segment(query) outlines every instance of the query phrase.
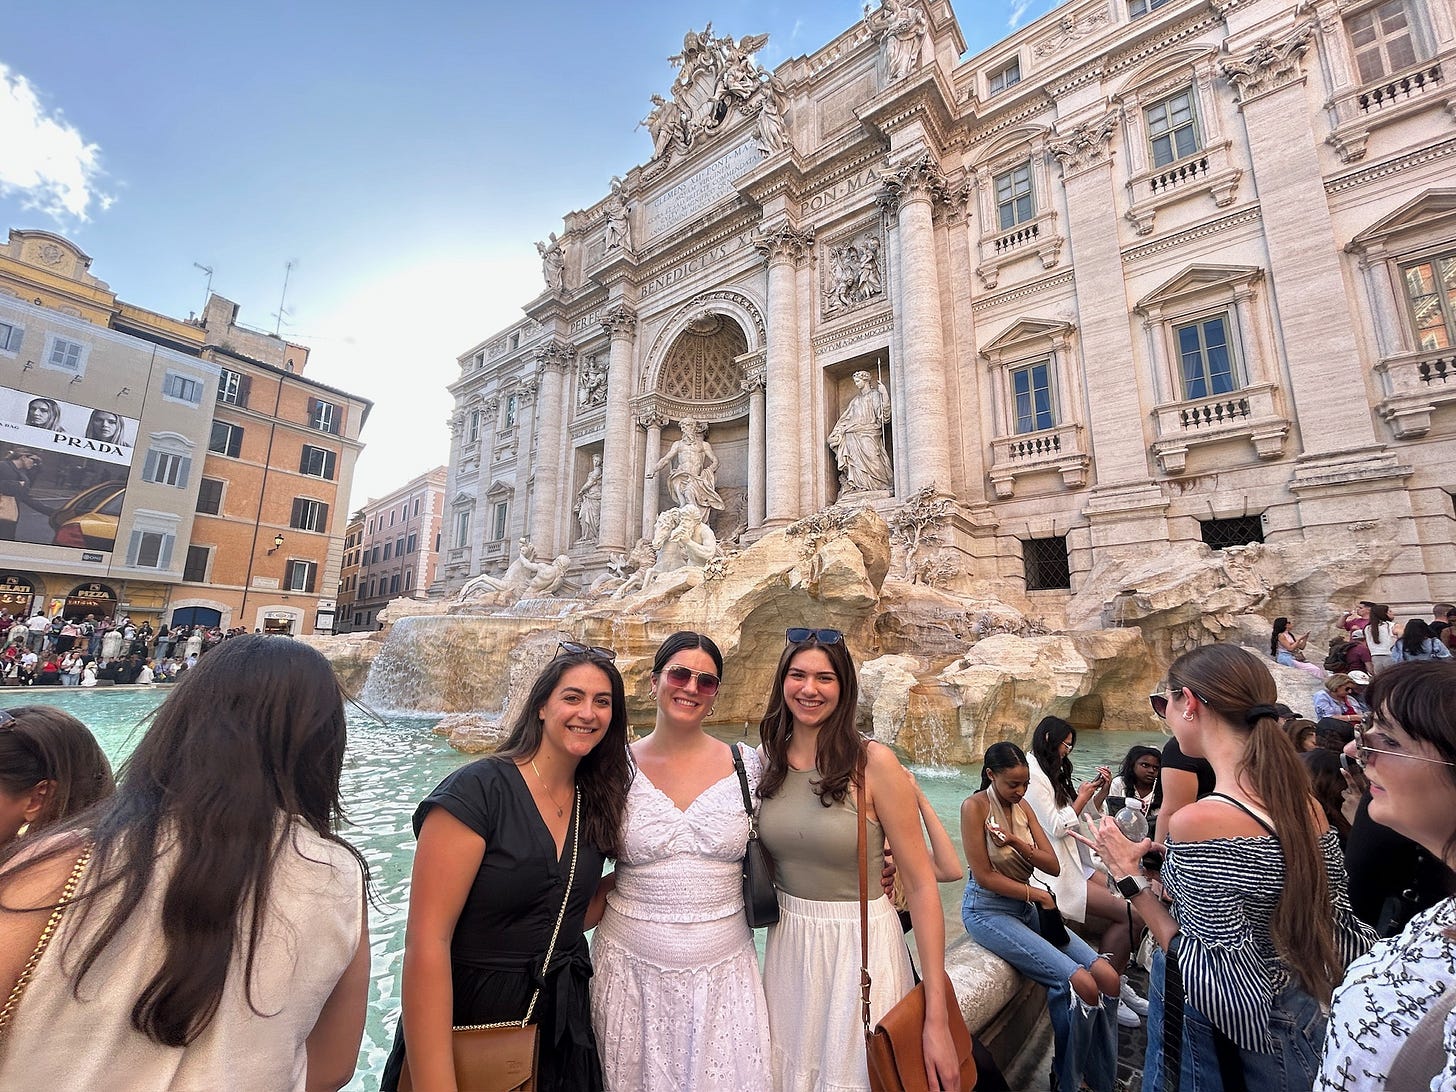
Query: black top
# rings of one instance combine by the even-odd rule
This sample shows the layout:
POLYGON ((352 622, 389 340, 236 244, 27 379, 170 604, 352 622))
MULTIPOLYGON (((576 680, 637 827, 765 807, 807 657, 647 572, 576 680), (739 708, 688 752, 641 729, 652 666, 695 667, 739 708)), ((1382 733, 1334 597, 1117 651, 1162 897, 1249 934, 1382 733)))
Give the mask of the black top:
MULTIPOLYGON (((417 836, 430 809, 439 806, 484 839, 487 848, 458 919, 451 945, 455 1027, 524 1018, 564 895, 571 862, 571 826, 561 856, 515 763, 489 756, 454 771, 418 806, 412 822, 417 836)), ((539 1088, 587 1092, 602 1087, 599 1061, 591 1026, 588 987, 591 968, 583 927, 585 912, 600 878, 605 858, 599 848, 581 841, 576 873, 552 961, 531 1022, 540 1027, 539 1088)), ((393 1090, 404 1055, 402 1029, 382 1079, 382 1088, 393 1090)))
POLYGON ((1169 738, 1162 751, 1161 770, 1172 769, 1195 773, 1198 779, 1197 798, 1202 798, 1213 792, 1216 782, 1216 776, 1210 764, 1206 759, 1185 755, 1182 751, 1176 738, 1169 738))
POLYGON ((1405 910, 1407 916, 1427 909, 1456 892, 1456 878, 1442 862, 1436 860, 1417 843, 1372 819, 1369 814, 1370 794, 1368 790, 1361 798, 1345 844, 1346 867, 1349 877, 1351 903, 1356 915, 1372 926, 1379 926, 1386 900, 1409 891, 1412 896, 1405 910))

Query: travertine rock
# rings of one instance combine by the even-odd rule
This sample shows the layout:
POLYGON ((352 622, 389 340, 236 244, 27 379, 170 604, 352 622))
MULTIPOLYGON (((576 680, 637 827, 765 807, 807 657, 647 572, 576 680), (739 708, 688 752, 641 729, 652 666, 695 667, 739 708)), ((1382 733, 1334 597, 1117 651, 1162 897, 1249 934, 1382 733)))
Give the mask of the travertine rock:
POLYGON ((886 655, 867 661, 859 666, 860 697, 858 714, 864 728, 869 728, 876 739, 885 744, 895 744, 905 727, 905 716, 911 692, 919 683, 917 675, 925 670, 919 659, 904 655, 886 655))

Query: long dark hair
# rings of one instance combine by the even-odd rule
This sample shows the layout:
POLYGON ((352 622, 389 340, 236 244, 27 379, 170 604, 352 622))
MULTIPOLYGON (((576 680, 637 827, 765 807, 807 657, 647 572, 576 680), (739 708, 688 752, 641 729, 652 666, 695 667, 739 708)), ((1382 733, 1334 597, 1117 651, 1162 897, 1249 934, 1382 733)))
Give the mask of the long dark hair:
POLYGON ((558 655, 539 673, 504 743, 491 758, 510 763, 535 757, 541 743, 544 728, 539 714, 568 669, 585 663, 601 670, 608 679, 612 696, 612 711, 606 735, 577 765, 576 782, 582 794, 581 829, 583 836, 606 856, 616 857, 618 837, 632 775, 627 749, 628 723, 624 686, 621 674, 612 662, 585 652, 558 655))
POLYGON ((1034 730, 1031 751, 1041 769, 1052 783, 1056 805, 1063 808, 1075 800, 1077 794, 1073 780, 1073 766, 1069 758, 1064 758, 1060 753, 1061 744, 1070 736, 1075 746, 1077 732, 1069 722, 1054 716, 1049 716, 1042 719, 1034 730))
MULTIPOLYGON (((1161 767, 1161 751, 1153 747, 1142 745, 1134 745, 1128 751, 1123 760, 1120 773, 1125 789, 1129 795, 1135 794, 1137 785, 1136 766, 1140 759, 1147 756, 1157 758, 1161 767)), ((1151 808, 1155 809, 1161 806, 1161 776, 1154 778, 1154 789, 1151 808)))
POLYGON ((1236 773, 1272 817, 1285 867, 1284 883, 1270 926, 1275 949, 1309 994, 1326 1003, 1343 972, 1334 944, 1333 903, 1319 837, 1310 809, 1311 795, 1309 778, 1287 734, 1280 729, 1274 704, 1278 701, 1277 687, 1266 665, 1235 645, 1215 644, 1197 648, 1177 658, 1168 670, 1169 688, 1187 687, 1244 740, 1244 751, 1236 773))
POLYGON ((82 722, 58 708, 42 705, 26 705, 5 710, 13 718, 0 725, 0 790, 12 796, 28 792, 44 780, 52 783, 42 808, 29 823, 28 836, 91 806, 115 791, 111 766, 94 737, 82 722))
POLYGON ((81 959, 73 983, 73 993, 140 906, 164 849, 176 855, 161 902, 161 964, 131 1006, 131 1026, 161 1045, 180 1048, 196 1040, 217 1014, 235 951, 245 951, 244 982, 251 1007, 255 957, 266 929, 274 866, 293 840, 285 816, 350 851, 368 880, 365 859, 336 833, 344 819, 339 789, 346 739, 343 695, 329 662, 312 647, 286 638, 247 634, 222 643, 188 671, 151 718, 148 729, 121 770, 116 795, 53 829, 75 833, 20 868, 75 850, 81 838, 93 843, 92 874, 101 879, 80 897, 83 917, 96 910, 95 895, 114 887, 120 890, 81 959))
POLYGON ((1371 604, 1367 627, 1374 624, 1378 635, 1378 627, 1381 623, 1393 626, 1393 621, 1388 604, 1371 604))
POLYGON ((1427 651, 1425 647, 1427 641, 1434 635, 1425 621, 1419 618, 1412 618, 1405 624, 1400 642, 1404 656, 1409 658, 1422 655, 1427 651))
MULTIPOLYGON (((1448 660, 1403 662, 1393 665, 1376 675, 1367 692, 1366 698, 1376 726, 1383 722, 1396 724, 1409 736, 1434 748, 1444 762, 1456 764, 1456 665, 1448 660)), ((1452 821, 1452 833, 1444 846, 1444 856, 1449 860, 1456 849, 1456 821, 1452 821)), ((1449 781, 1456 786, 1456 765, 1440 767, 1449 781)))
POLYGON ((824 807, 845 801, 856 778, 865 744, 855 726, 858 690, 855 666, 843 641, 823 645, 812 635, 808 640, 786 646, 780 658, 767 710, 760 724, 760 738, 767 759, 760 784, 760 795, 764 800, 775 796, 785 781, 788 769, 787 751, 794 720, 783 699, 784 683, 793 660, 801 652, 817 648, 825 653, 839 682, 839 704, 817 734, 815 766, 819 777, 814 789, 824 807))
POLYGON ((1343 846, 1352 825, 1342 812, 1343 794, 1347 786, 1342 767, 1340 754, 1330 750, 1317 748, 1300 754, 1300 760, 1306 768, 1311 782, 1312 794, 1320 806, 1330 826, 1334 828, 1343 846))
POLYGON ((1279 636, 1289 627, 1289 618, 1281 616, 1274 618, 1270 640, 1270 656, 1274 658, 1279 648, 1279 636))
POLYGON ((991 786, 991 774, 1018 767, 1027 766, 1027 757, 1020 747, 1008 741, 1003 741, 992 745, 984 754, 980 790, 984 791, 991 786))
POLYGON ((688 630, 674 632, 664 640, 655 653, 651 670, 652 676, 657 676, 678 652, 688 649, 700 649, 708 654, 714 663, 717 674, 722 678, 724 666, 723 656, 715 642, 707 635, 688 630))

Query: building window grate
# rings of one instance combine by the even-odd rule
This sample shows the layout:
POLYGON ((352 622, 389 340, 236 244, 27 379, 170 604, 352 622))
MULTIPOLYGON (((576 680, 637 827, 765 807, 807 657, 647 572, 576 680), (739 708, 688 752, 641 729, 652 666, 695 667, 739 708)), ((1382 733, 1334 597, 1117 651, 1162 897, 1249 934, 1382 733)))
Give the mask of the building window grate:
POLYGON ((1264 542, 1262 514, 1232 518, 1201 520, 1200 524, 1202 541, 1208 546, 1215 550, 1264 542))
POLYGON ((1068 547, 1066 535, 1045 538, 1027 539, 1022 542, 1027 591, 1071 589, 1068 547))

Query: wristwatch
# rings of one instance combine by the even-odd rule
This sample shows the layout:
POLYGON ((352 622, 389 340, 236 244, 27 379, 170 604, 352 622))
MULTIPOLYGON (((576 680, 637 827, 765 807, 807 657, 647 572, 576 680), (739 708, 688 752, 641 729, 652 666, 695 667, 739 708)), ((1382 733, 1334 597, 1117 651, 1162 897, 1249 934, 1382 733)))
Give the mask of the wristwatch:
POLYGON ((1134 875, 1115 880, 1115 885, 1122 896, 1130 901, 1149 887, 1148 881, 1140 875, 1134 875))

